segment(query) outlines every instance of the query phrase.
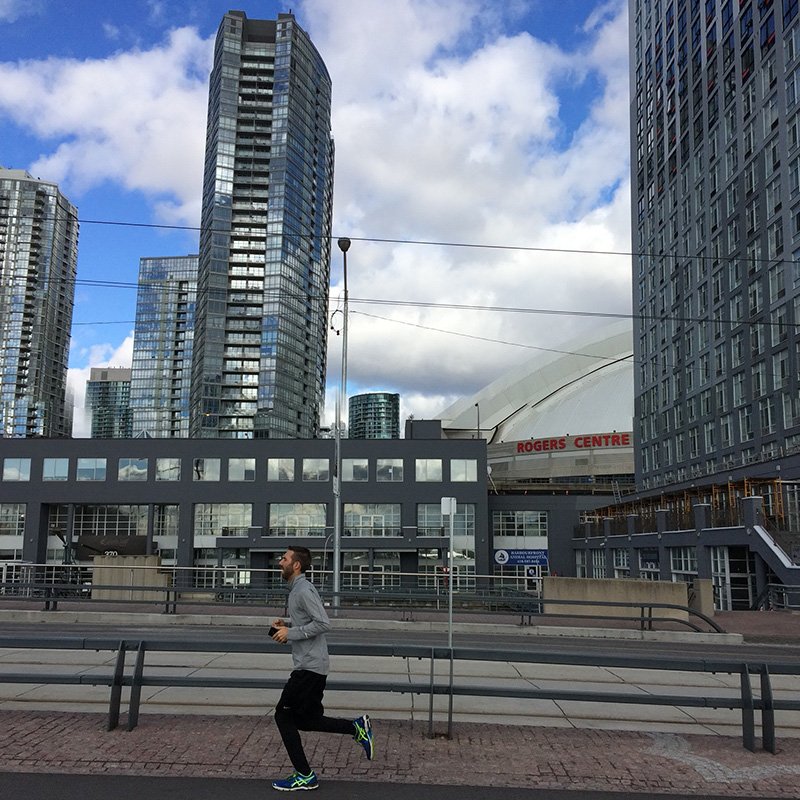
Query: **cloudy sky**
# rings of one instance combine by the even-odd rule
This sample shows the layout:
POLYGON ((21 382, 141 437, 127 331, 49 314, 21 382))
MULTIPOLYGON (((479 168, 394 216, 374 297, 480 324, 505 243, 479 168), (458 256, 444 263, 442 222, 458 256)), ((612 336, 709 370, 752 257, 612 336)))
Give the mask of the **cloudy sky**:
MULTIPOLYGON (((58 182, 82 218, 69 380, 81 405, 89 367, 130 365, 139 257, 196 253, 198 233, 150 226, 198 226, 208 81, 214 34, 225 11, 241 7, 251 17, 271 18, 291 8, 323 56, 334 81, 333 134, 337 145, 333 236, 349 236, 348 281, 351 308, 348 355, 348 393, 376 390, 400 392, 403 416, 430 417, 530 357, 539 348, 557 348, 575 335, 605 322, 591 313, 630 313, 630 258, 630 246, 627 41, 626 0, 298 0, 291 3, 169 0, 71 0, 0 0, 0 164, 58 182)), ((341 338, 331 335, 326 420, 331 420, 338 381, 341 338)), ((341 257, 335 247, 330 309, 336 309, 341 293, 341 257)))

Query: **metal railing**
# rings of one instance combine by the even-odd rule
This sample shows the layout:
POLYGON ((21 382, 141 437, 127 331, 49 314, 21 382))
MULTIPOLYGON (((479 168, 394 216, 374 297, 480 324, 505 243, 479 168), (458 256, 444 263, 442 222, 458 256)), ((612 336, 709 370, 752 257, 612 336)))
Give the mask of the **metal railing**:
MULTIPOLYGON (((426 645, 330 644, 330 654, 377 658, 430 659, 429 680, 376 681, 333 678, 327 682, 328 690, 428 695, 428 736, 434 737, 434 697, 448 697, 447 736, 452 737, 455 698, 462 696, 493 697, 598 703, 617 703, 658 706, 741 709, 742 744, 747 750, 755 751, 755 714, 760 712, 763 750, 776 753, 775 711, 800 709, 800 700, 774 697, 771 675, 800 675, 800 663, 771 661, 745 662, 736 660, 588 653, 565 653, 559 651, 431 647, 426 645), (664 670, 676 672, 721 673, 739 676, 739 690, 700 696, 680 693, 640 694, 625 692, 539 688, 534 686, 520 688, 472 684, 453 674, 456 661, 500 662, 664 670), (436 662, 449 664, 448 678, 436 677, 436 662), (753 691, 752 675, 758 676, 759 695, 753 691)), ((107 730, 119 727, 123 687, 129 687, 127 730, 133 730, 138 724, 144 686, 201 688, 282 689, 285 680, 278 678, 163 674, 150 669, 145 660, 149 652, 215 652, 256 653, 276 652, 277 646, 271 640, 253 641, 230 640, 214 643, 164 639, 64 638, 0 636, 0 648, 110 651, 117 654, 111 672, 94 671, 90 674, 0 672, 0 683, 109 686, 107 730), (127 654, 136 654, 132 669, 126 670, 127 654)))
MULTIPOLYGON (((141 567, 119 568, 130 575, 130 583, 98 584, 86 579, 86 568, 63 568, 80 570, 84 580, 59 580, 49 566, 45 572, 32 569, 15 580, 0 582, 0 600, 11 601, 41 602, 45 611, 57 611, 66 603, 91 606, 98 610, 104 604, 125 605, 137 610, 143 606, 158 607, 163 614, 176 615, 180 607, 234 605, 282 608, 286 601, 286 587, 277 581, 266 586, 240 585, 226 583, 204 588, 188 585, 175 577, 164 586, 133 582, 141 567)), ((580 599, 544 598, 537 593, 499 587, 494 589, 474 589, 454 592, 454 605, 461 614, 498 614, 518 617, 520 625, 529 626, 553 619, 632 623, 642 631, 679 627, 698 632, 725 633, 713 619, 692 608, 675 604, 644 601, 623 602, 580 599)), ((419 612, 434 613, 447 611, 447 592, 397 586, 375 586, 362 589, 348 589, 335 593, 322 587, 319 591, 323 601, 336 608, 395 612, 402 621, 412 621, 419 612)))

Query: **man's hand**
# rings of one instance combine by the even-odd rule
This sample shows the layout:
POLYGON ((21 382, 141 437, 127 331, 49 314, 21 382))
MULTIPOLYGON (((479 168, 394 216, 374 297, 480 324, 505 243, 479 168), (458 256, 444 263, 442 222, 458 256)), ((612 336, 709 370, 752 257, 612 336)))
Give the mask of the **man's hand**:
POLYGON ((274 619, 272 622, 271 633, 271 637, 275 642, 284 643, 288 640, 288 631, 289 627, 284 619, 274 619))
POLYGON ((276 630, 272 637, 276 642, 281 643, 286 643, 288 639, 288 631, 289 629, 285 624, 280 626, 275 625, 276 630))

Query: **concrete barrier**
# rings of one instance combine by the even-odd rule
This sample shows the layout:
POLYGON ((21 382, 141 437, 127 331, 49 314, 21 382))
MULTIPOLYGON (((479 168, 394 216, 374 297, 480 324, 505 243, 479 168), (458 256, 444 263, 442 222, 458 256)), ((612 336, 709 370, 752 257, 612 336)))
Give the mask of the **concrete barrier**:
POLYGON ((103 556, 94 557, 93 587, 113 586, 121 588, 92 588, 92 599, 97 600, 164 600, 164 591, 149 591, 141 587, 151 586, 160 590, 168 586, 169 575, 157 568, 161 566, 160 557, 155 555, 145 556, 103 556))
MULTIPOLYGON (((673 604, 685 607, 689 605, 689 585, 682 582, 653 581, 629 579, 601 579, 554 577, 543 577, 542 584, 543 609, 545 614, 565 614, 607 617, 625 617, 638 616, 642 606, 648 607, 655 603, 673 604), (559 600, 582 601, 589 603, 605 603, 614 602, 635 604, 635 606, 591 605, 582 605, 578 602, 558 603, 559 600)), ((652 608, 652 617, 688 620, 688 612, 670 608, 652 608)))

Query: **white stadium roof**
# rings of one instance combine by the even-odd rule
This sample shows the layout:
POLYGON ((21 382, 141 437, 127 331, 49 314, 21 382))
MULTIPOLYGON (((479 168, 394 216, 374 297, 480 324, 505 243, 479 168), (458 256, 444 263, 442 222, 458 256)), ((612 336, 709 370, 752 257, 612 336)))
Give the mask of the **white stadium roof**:
POLYGON ((481 434, 489 443, 555 436, 574 435, 599 431, 631 431, 633 427, 633 368, 632 329, 630 321, 621 321, 566 344, 557 351, 543 351, 471 396, 458 401, 438 415, 446 438, 472 438, 476 436, 479 413, 481 434))

